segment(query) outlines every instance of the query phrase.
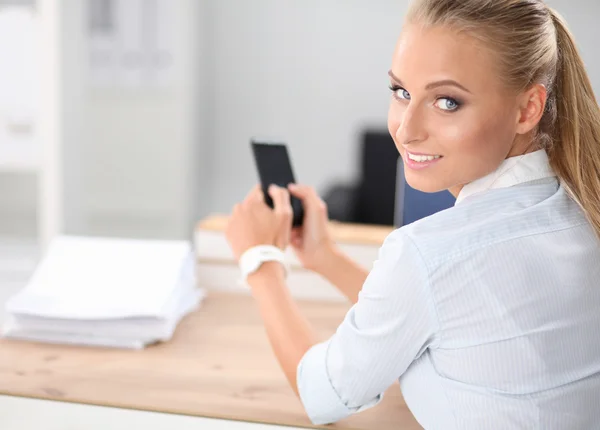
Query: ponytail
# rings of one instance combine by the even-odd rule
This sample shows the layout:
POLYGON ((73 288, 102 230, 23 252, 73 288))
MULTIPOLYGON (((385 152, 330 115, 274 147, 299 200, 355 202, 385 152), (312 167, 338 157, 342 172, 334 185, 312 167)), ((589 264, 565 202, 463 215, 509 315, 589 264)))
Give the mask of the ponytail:
POLYGON ((575 201, 579 203, 593 227, 598 237, 600 237, 600 110, 582 59, 575 45, 573 37, 562 17, 555 11, 550 9, 556 32, 558 51, 558 60, 555 80, 548 104, 550 112, 545 112, 554 119, 551 131, 551 143, 547 149, 551 166, 575 201))

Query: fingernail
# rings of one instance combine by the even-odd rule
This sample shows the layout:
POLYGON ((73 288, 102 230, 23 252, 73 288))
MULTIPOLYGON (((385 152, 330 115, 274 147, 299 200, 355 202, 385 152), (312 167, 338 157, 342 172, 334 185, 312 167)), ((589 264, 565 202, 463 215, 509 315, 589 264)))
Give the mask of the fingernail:
POLYGON ((292 189, 298 188, 296 187, 298 186, 294 183, 290 183, 289 185, 288 183, 288 187, 292 189))

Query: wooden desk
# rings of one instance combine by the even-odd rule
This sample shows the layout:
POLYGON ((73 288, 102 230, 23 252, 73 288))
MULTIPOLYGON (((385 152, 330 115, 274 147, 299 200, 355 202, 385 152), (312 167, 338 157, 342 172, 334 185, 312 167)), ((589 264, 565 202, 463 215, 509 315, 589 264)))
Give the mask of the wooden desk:
MULTIPOLYGON (((272 353, 252 299, 246 295, 211 292, 200 309, 182 322, 171 342, 154 346, 142 351, 128 351, 57 346, 5 340, 0 340, 0 394, 179 414, 312 428, 299 402, 289 387, 272 353)), ((405 404, 396 383, 388 392, 380 405, 327 428, 364 430, 420 429, 405 404)), ((304 312, 315 325, 323 339, 331 335, 343 317, 348 307, 338 303, 301 302, 304 312)))
MULTIPOLYGON (((369 225, 363 224, 345 223, 334 221, 329 221, 329 230, 334 240, 339 243, 346 243, 381 246, 385 239, 395 228, 390 226, 369 225)), ((196 228, 212 231, 225 232, 229 218, 229 215, 219 214, 215 214, 205 218, 196 224, 196 228)))

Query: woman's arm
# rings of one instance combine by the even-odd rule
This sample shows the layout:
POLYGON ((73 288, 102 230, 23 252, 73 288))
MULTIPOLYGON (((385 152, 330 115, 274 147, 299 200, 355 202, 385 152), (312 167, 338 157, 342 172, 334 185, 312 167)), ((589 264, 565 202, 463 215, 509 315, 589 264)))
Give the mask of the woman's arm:
POLYGON ((437 323, 435 310, 429 293, 427 272, 419 253, 410 239, 399 231, 388 239, 380 258, 367 278, 360 301, 352 307, 331 338, 320 344, 312 328, 291 297, 285 285, 283 268, 277 262, 266 263, 248 279, 266 329, 267 334, 278 361, 294 391, 299 397, 311 421, 315 424, 332 423, 378 404, 385 390, 404 373, 415 358, 436 342, 437 323))
MULTIPOLYGON (((303 356, 315 343, 314 333, 309 323, 301 314, 297 306, 291 297, 285 283, 284 268, 277 262, 265 262, 258 270, 247 277, 246 281, 250 286, 268 335, 273 350, 294 392, 299 393, 296 380, 297 368, 303 356)), ((286 190, 273 186, 268 189, 275 205, 272 211, 265 203, 261 187, 255 186, 243 202, 234 206, 227 228, 226 235, 235 257, 239 261, 244 252, 257 245, 272 245, 284 250, 289 242, 293 216, 289 195, 286 190)))
MULTIPOLYGON (((360 299, 350 310, 332 337, 325 342, 317 343, 315 333, 307 320, 300 312, 286 287, 283 267, 275 262, 265 263, 247 278, 265 326, 268 337, 278 361, 292 388, 298 394, 311 421, 316 424, 332 423, 377 404, 385 391, 408 367, 412 361, 438 340, 436 336, 438 329, 434 302, 428 287, 428 274, 420 253, 412 241, 399 230, 387 239, 361 291, 360 299)), ((245 251, 257 245, 273 245, 283 250, 289 242, 292 217, 289 195, 284 189, 271 187, 270 192, 276 207, 272 211, 266 205, 260 188, 256 187, 241 205, 235 205, 227 230, 227 238, 238 261, 245 251)), ((330 261, 331 278, 346 285, 354 285, 355 289, 349 292, 350 296, 357 295, 358 282, 344 282, 342 274, 356 280, 360 271, 341 258, 330 261)), ((325 253, 320 253, 321 260, 327 262, 325 253)), ((300 240, 308 238, 305 231, 300 240)), ((300 252, 306 251, 305 247, 298 247, 300 252)), ((319 246, 316 251, 327 249, 319 246)))
POLYGON ((301 200, 304 207, 304 221, 302 227, 292 232, 291 243, 296 255, 304 267, 321 275, 335 286, 353 303, 357 302, 359 293, 369 272, 353 261, 340 250, 336 245, 328 230, 329 221, 326 205, 313 188, 304 185, 290 184, 289 189, 290 193, 301 200))
POLYGON ((280 365, 294 392, 299 395, 297 384, 297 368, 303 356, 316 342, 315 332, 305 317, 301 314, 297 305, 293 300, 286 286, 282 267, 276 262, 264 263, 255 273, 249 276, 247 281, 250 286, 265 326, 268 338, 280 365))
POLYGON ((354 304, 358 302, 358 296, 367 278, 369 272, 358 264, 345 254, 336 246, 332 246, 330 250, 326 253, 318 265, 313 270, 331 283, 354 304))

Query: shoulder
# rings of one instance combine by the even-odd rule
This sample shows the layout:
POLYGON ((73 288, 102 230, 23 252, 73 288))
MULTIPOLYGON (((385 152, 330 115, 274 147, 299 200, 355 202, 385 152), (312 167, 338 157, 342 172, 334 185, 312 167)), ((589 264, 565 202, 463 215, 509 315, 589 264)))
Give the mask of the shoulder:
POLYGON ((409 288, 420 288, 429 283, 429 275, 426 261, 416 243, 407 233, 406 229, 401 228, 395 230, 388 235, 380 249, 378 257, 374 263, 372 269, 369 274, 370 281, 377 278, 377 282, 366 282, 365 287, 368 285, 374 288, 385 297, 388 293, 394 295, 409 288))
POLYGON ((465 201, 453 207, 403 227, 395 232, 397 236, 410 240, 430 270, 465 253, 477 251, 510 240, 571 228, 577 228, 587 223, 584 215, 575 202, 570 199, 564 189, 555 183, 543 183, 526 185, 494 190, 465 201))

